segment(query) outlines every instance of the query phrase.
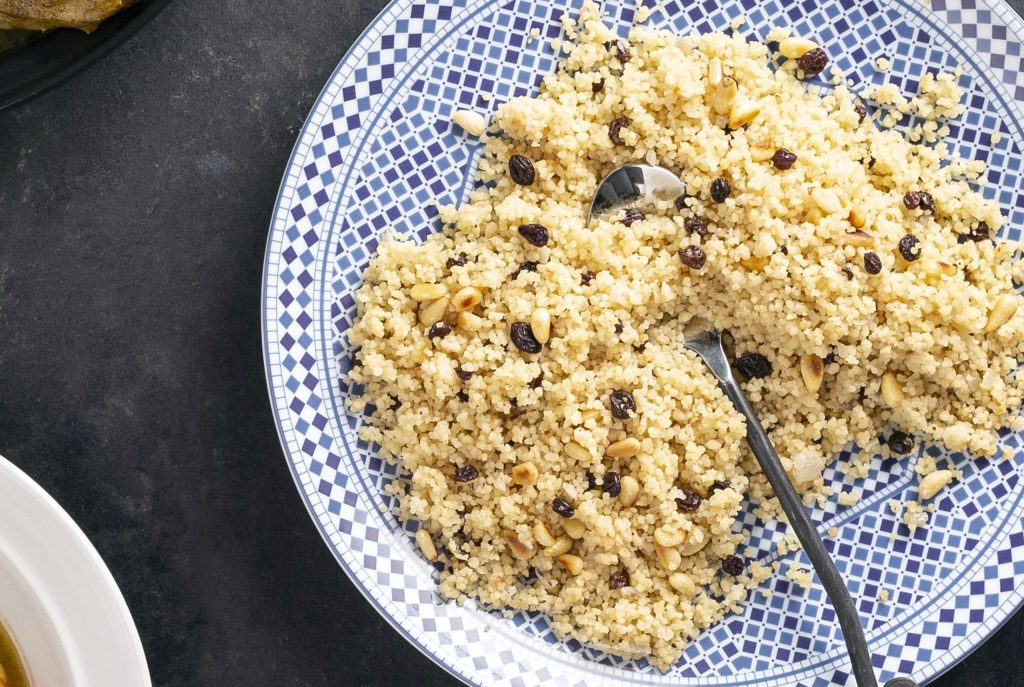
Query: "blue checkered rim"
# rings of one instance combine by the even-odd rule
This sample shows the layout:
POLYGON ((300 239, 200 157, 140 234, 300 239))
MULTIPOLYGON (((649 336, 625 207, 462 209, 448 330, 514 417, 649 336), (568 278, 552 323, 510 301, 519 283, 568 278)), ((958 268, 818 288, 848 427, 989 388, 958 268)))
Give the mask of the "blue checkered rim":
MULTIPOLYGON (((394 0, 355 42, 321 93, 296 143, 276 204, 264 265, 263 326, 266 373, 278 429, 297 486, 322 535, 354 584, 397 631, 446 670, 469 684, 535 687, 632 684, 800 686, 852 685, 841 636, 820 586, 802 592, 778 574, 736 614, 703 633, 666 675, 644 662, 611 656, 554 635, 543 615, 521 613, 507 619, 481 608, 443 603, 434 593, 435 571, 417 554, 409 533, 388 511, 392 503, 382 489, 396 473, 354 435, 362 419, 344 408, 348 351, 345 334, 354 316, 353 292, 383 229, 423 237, 438 228, 432 202, 457 203, 469 189, 480 147, 449 124, 454 107, 467 106, 491 112, 498 103, 528 92, 557 64, 552 48, 564 4, 553 0, 462 0, 444 5, 428 0, 394 0)), ((829 543, 863 615, 866 631, 881 678, 910 673, 923 683, 942 673, 992 634, 1022 603, 1024 575, 1024 495, 1021 435, 1005 433, 1001 441, 1013 457, 988 461, 922 448, 963 470, 964 478, 942 494, 928 526, 911 535, 888 508, 888 501, 916 495, 911 461, 875 462, 867 479, 854 482, 831 468, 825 475, 836 491, 856 490, 863 496, 853 508, 837 510, 833 502, 812 514, 822 527, 840 530, 829 543)), ((915 2, 852 1, 666 0, 646 24, 679 32, 725 30, 737 16, 748 20, 738 31, 761 39, 772 25, 788 25, 822 43, 856 83, 891 81, 912 92, 924 71, 962 66, 968 112, 952 128, 948 143, 957 153, 989 162, 985 193, 998 200, 1010 219, 1003 236, 1017 241, 1024 222, 1024 178, 1021 174, 1024 24, 1002 0, 933 0, 930 10, 915 2), (893 62, 888 74, 876 72, 873 60, 884 56, 893 62)), ((748 510, 740 521, 759 560, 807 563, 800 553, 778 556, 776 545, 787 529, 778 523, 758 521, 748 510)), ((634 16, 632 2, 611 0, 603 5, 610 21, 624 33, 634 16)))

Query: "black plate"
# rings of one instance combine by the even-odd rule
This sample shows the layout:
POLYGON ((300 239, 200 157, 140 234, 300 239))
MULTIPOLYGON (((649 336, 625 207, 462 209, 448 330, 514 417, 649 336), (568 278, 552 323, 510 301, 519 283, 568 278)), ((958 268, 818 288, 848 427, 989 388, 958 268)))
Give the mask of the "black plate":
POLYGON ((91 64, 125 41, 168 4, 169 0, 142 0, 136 4, 108 19, 90 34, 72 29, 58 29, 45 34, 20 47, 0 54, 0 110, 10 107, 42 93, 91 64))

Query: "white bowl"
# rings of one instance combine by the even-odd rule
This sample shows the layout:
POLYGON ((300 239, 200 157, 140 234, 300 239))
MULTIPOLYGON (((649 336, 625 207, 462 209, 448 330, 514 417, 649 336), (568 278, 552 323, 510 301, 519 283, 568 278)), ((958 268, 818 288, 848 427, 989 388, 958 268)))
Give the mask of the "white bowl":
POLYGON ((45 491, 11 463, 0 457, 0 620, 9 631, 21 653, 32 685, 39 687, 152 687, 141 642, 120 590, 96 550, 69 516, 45 491))

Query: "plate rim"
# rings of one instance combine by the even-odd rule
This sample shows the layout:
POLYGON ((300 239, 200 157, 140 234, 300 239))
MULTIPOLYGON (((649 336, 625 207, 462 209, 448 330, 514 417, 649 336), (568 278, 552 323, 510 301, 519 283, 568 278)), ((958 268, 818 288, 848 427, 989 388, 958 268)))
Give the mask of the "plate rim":
MULTIPOLYGON (((412 0, 390 0, 347 48, 314 100, 298 133, 282 175, 271 216, 264 257, 260 299, 263 364, 269 398, 282 451, 290 473, 308 514, 350 582, 391 627, 420 652, 450 675, 468 685, 488 684, 463 675, 414 637, 392 616, 359 579, 343 558, 342 553, 323 524, 296 468, 282 421, 283 406, 279 407, 279 389, 275 388, 268 317, 273 311, 269 308, 270 266, 274 257, 273 244, 278 235, 280 216, 288 210, 281 204, 293 173, 302 169, 299 156, 304 141, 319 126, 325 125, 323 121, 313 121, 332 87, 345 85, 337 81, 339 74, 359 49, 367 49, 362 43, 380 23, 388 19, 390 13, 407 5, 412 0)), ((984 631, 984 635, 974 641, 954 660, 943 665, 918 683, 925 686, 940 678, 976 651, 1004 627, 1024 606, 1024 598, 1020 598, 1003 617, 984 631)), ((991 10, 1003 21, 1014 36, 1024 44, 1024 17, 1005 0, 981 0, 981 9, 991 10)), ((1024 101, 1014 96, 1002 81, 993 78, 1000 93, 1017 113, 1024 111, 1024 101)), ((324 219, 317 223, 326 225, 339 208, 327 206, 324 219)), ((349 551, 349 537, 339 533, 339 539, 349 551)), ((969 52, 978 55, 972 39, 965 39, 972 42, 969 52)), ((983 70, 990 73, 991 66, 986 63, 983 70)), ((926 10, 933 11, 930 2, 926 2, 926 10)), ((331 204, 335 204, 337 199, 332 197, 331 204)), ((993 613, 1002 609, 998 606, 993 613)), ((310 145, 316 140, 311 138, 310 145)))

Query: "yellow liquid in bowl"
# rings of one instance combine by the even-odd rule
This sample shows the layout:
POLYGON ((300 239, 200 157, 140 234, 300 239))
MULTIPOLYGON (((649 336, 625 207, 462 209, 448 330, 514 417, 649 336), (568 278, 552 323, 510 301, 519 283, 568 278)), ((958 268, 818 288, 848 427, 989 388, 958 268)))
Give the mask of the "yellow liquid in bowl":
POLYGON ((4 627, 0 624, 0 687, 29 687, 27 677, 20 657, 10 635, 4 627))

